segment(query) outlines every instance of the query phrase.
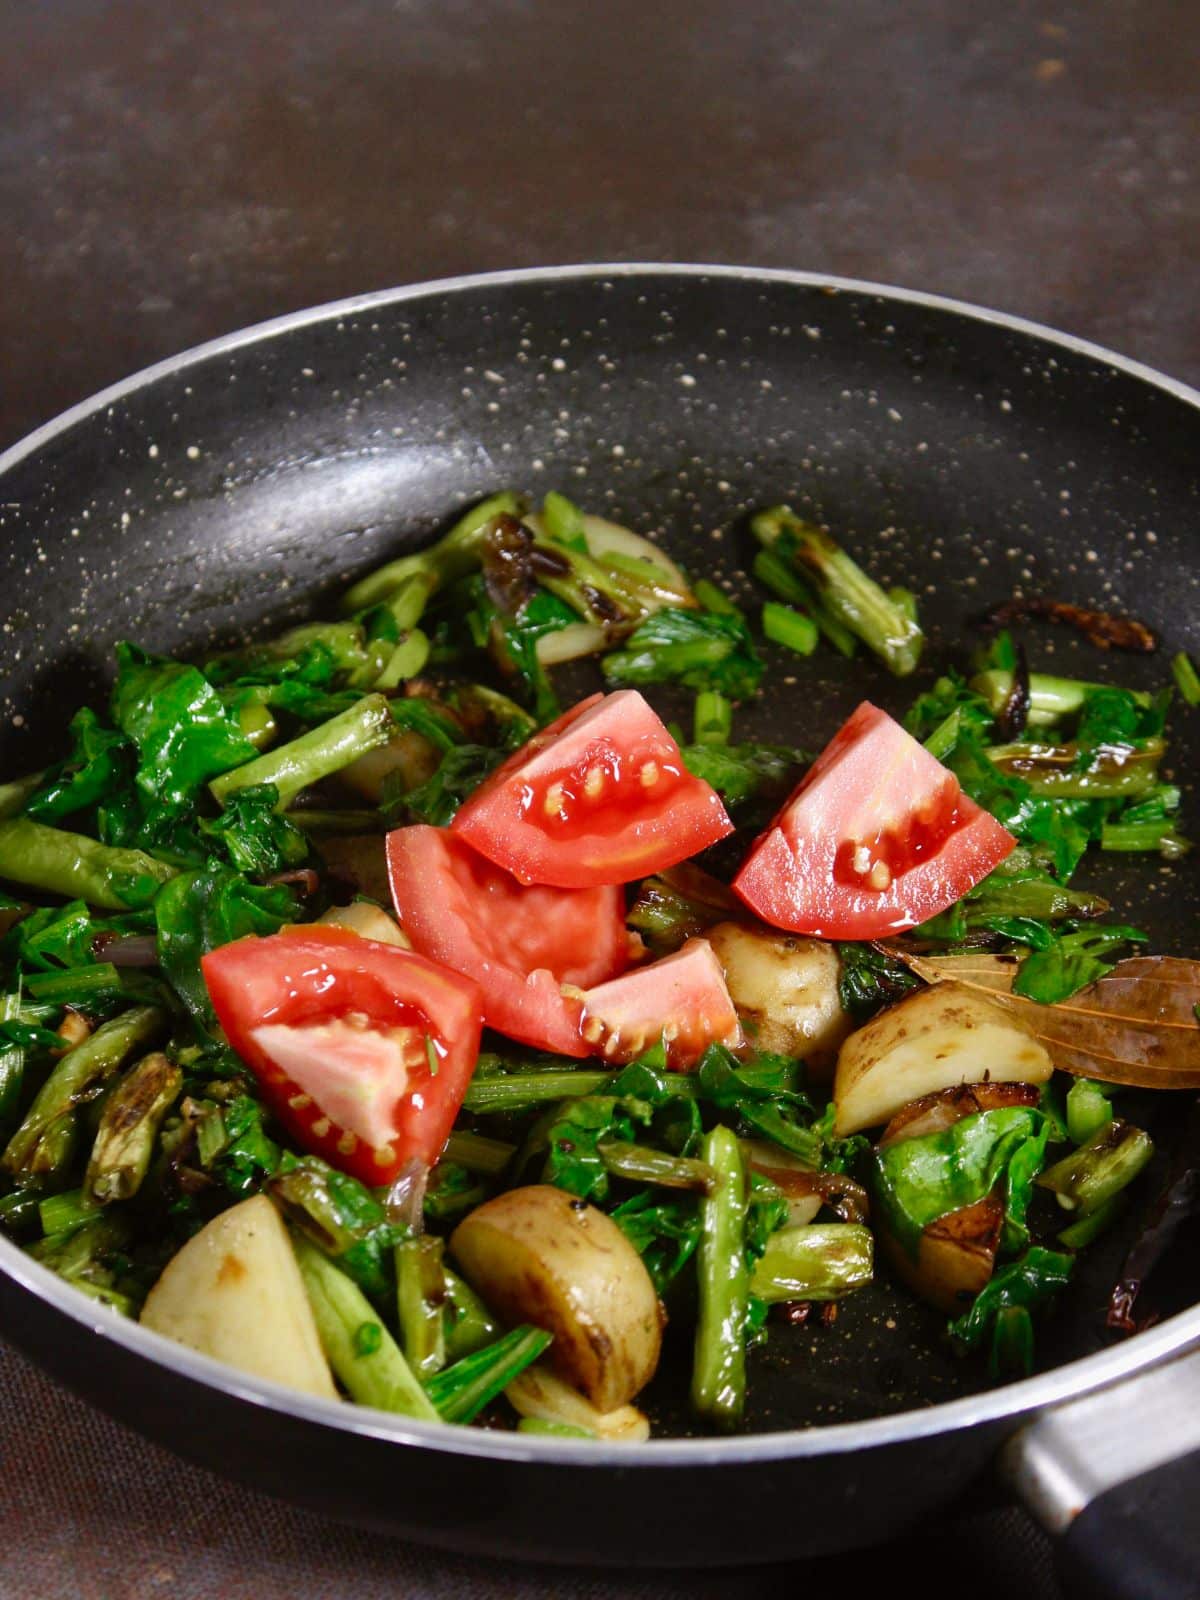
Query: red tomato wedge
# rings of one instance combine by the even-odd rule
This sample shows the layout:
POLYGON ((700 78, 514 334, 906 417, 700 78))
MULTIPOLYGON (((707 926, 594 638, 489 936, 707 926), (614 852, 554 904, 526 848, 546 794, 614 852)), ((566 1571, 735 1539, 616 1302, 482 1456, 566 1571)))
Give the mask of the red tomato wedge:
POLYGON ((581 999, 561 993, 564 984, 580 990, 621 973, 628 964, 629 937, 626 930, 624 891, 614 885, 575 890, 523 884, 448 830, 420 824, 391 832, 385 841, 394 908, 405 932, 419 952, 477 981, 482 991, 485 1023, 510 1037, 543 1050, 582 1057, 590 1052, 580 1035, 581 999))
POLYGON ((717 792, 687 771, 678 746, 644 698, 637 691, 625 690, 585 700, 532 738, 497 769, 464 804, 450 825, 461 838, 523 882, 577 888, 626 883, 684 861, 733 830, 717 792))
POLYGON ((791 931, 828 938, 866 940, 908 929, 950 906, 1011 853, 1016 841, 996 820, 963 793, 956 778, 884 712, 864 701, 825 748, 766 832, 757 840, 731 886, 744 903, 765 921, 791 931))
POLYGON ((371 1186, 388 1184, 411 1157, 431 1165, 441 1153, 475 1067, 481 1026, 481 997, 477 984, 418 955, 335 927, 309 925, 261 938, 251 936, 216 949, 201 960, 213 1007, 231 1045, 252 1070, 271 1109, 299 1144, 371 1186))
POLYGON ((619 1064, 633 1059, 661 1037, 670 1069, 683 1071, 696 1064, 709 1044, 720 1043, 736 1048, 744 1042, 738 1018, 727 989, 722 968, 707 940, 691 939, 677 953, 587 991, 584 1002, 583 1034, 592 1050, 619 1064))

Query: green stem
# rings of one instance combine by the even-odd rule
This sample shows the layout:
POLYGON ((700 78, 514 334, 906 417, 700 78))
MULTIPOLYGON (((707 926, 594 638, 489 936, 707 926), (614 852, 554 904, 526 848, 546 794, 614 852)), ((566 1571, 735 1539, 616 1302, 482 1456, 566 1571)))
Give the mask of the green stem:
POLYGON ((816 623, 808 616, 787 606, 774 602, 766 602, 762 608, 762 629, 766 638, 785 647, 802 656, 810 656, 815 650, 819 640, 819 630, 816 623))
POLYGON ((703 609, 712 614, 742 617, 742 612, 736 603, 720 588, 710 580, 702 578, 693 584, 693 595, 703 609))
POLYGON ((74 1142, 74 1108, 116 1073, 132 1053, 151 1044, 166 1020, 159 1008, 143 1006, 130 1009, 103 1024, 85 1040, 62 1056, 42 1087, 3 1153, 2 1164, 12 1174, 38 1173, 48 1175, 60 1170, 69 1160, 74 1142))
POLYGON ((1144 1131, 1119 1119, 1114 1119, 1102 1127, 1084 1144, 1041 1174, 1037 1183, 1055 1194, 1063 1208, 1074 1212, 1080 1217, 1086 1217, 1128 1186, 1151 1160, 1154 1143, 1144 1131))
POLYGON ((279 796, 276 809, 284 811, 299 792, 338 771, 371 750, 387 742, 394 730, 387 699, 374 693, 364 697, 348 709, 283 746, 216 778, 209 786, 214 797, 222 806, 234 792, 262 784, 274 784, 279 796))
POLYGON ((182 1071, 161 1052, 154 1052, 142 1058, 120 1080, 105 1101, 83 1188, 91 1201, 100 1205, 132 1197, 139 1189, 150 1167, 162 1121, 179 1094, 183 1079, 182 1071))
MULTIPOLYGON (((1031 673, 1029 679, 1029 707, 1027 721, 1030 726, 1050 726, 1082 710, 1087 696, 1104 688, 1101 684, 1041 673, 1031 673)), ((1010 669, 992 668, 975 675, 968 686, 985 699, 991 712, 998 715, 1008 703, 1012 692, 1013 674, 1010 669)), ((1146 708, 1151 704, 1151 696, 1144 692, 1132 691, 1132 696, 1139 706, 1146 708)))
POLYGON ((477 1078, 469 1085, 463 1103, 463 1109, 479 1114, 519 1111, 562 1099, 579 1097, 598 1092, 609 1080, 612 1073, 572 1069, 539 1071, 495 1077, 477 1078))
POLYGON ((656 1149, 622 1141, 607 1140, 599 1142, 597 1149, 607 1171, 614 1175, 631 1181, 696 1192, 706 1195, 713 1193, 718 1176, 712 1166, 703 1161, 673 1155, 656 1149))
POLYGON ((445 1312, 445 1352, 447 1360, 456 1362, 493 1342, 500 1334, 500 1326, 476 1292, 452 1269, 444 1265, 443 1274, 446 1297, 445 1312))
POLYGON ((464 1130, 455 1130, 450 1134, 443 1154, 445 1159, 455 1162, 469 1171, 498 1176, 505 1171, 517 1147, 509 1143, 464 1130))
POLYGON ((1186 652, 1180 651, 1173 657, 1171 665, 1173 677, 1183 700, 1190 706, 1200 705, 1200 674, 1186 652))
POLYGON ((324 1352, 334 1372, 354 1401, 371 1407, 429 1421, 438 1420, 437 1411, 406 1362, 401 1351, 360 1289, 315 1246, 294 1234, 293 1245, 324 1352))
POLYGON ((177 869, 141 851, 107 846, 94 839, 39 823, 23 816, 0 822, 0 878, 110 910, 135 910, 148 905, 163 883, 175 876, 177 869))
MULTIPOLYGON (((342 599, 342 611, 348 613, 363 611, 380 604, 387 604, 415 578, 428 590, 425 597, 469 574, 478 566, 484 540, 494 519, 501 515, 521 516, 525 508, 524 499, 509 491, 502 491, 483 500, 464 513, 441 540, 433 546, 387 563, 355 584, 342 599)), ((419 619, 420 612, 404 625, 411 628, 419 619)))
POLYGON ((725 695, 716 690, 702 690, 697 694, 694 712, 694 742, 698 744, 715 745, 724 745, 728 743, 732 725, 732 705, 725 695))
POLYGON ((856 654, 858 642, 854 634, 829 614, 811 588, 801 580, 783 560, 771 551, 766 549, 758 551, 751 567, 755 578, 790 604, 811 617, 826 640, 845 657, 850 658, 856 654))
POLYGON ((691 1392, 693 1408, 701 1417, 722 1429, 737 1426, 745 1405, 745 1329, 748 1304, 748 1275, 745 1257, 745 1233, 747 1213, 746 1177, 737 1140, 730 1130, 719 1124, 703 1139, 702 1157, 717 1173, 717 1186, 701 1203, 702 1232, 697 1254, 699 1302, 691 1392))
POLYGON ((551 1342, 551 1335, 540 1328, 522 1326, 512 1330, 498 1341, 462 1359, 432 1378, 426 1386, 426 1391, 444 1422, 463 1424, 469 1423, 514 1379, 544 1352, 551 1342))
POLYGON ((441 1371, 446 1362, 444 1305, 446 1297, 445 1277, 442 1263, 443 1241, 431 1234, 400 1241, 395 1248, 398 1320, 402 1347, 409 1365, 422 1381, 441 1371))

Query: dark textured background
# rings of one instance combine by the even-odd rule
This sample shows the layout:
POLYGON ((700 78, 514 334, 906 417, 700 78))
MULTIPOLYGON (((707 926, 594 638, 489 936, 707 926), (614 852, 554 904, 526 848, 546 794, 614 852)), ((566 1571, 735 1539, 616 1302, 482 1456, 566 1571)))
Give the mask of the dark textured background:
MULTIPOLYGON (((338 296, 421 278, 506 266, 592 259, 692 259, 809 268, 926 288, 1009 309, 1105 342, 1186 380, 1200 381, 1196 262, 1200 255, 1200 8, 1189 0, 1093 0, 1087 4, 848 0, 665 0, 574 8, 536 0, 420 0, 332 5, 303 0, 172 8, 131 0, 0 1, 0 449, 77 399, 151 361, 248 322, 338 296)), ((922 1546, 844 1566, 674 1582, 535 1574, 417 1553, 282 1510, 142 1446, 8 1356, 0 1360, 1 1594, 103 1597, 388 1595, 760 1596, 914 1565, 922 1546)), ((1021 1524, 976 1510, 945 1536, 944 1570, 969 1574, 975 1600, 1021 1588, 1030 1600, 1053 1594, 1042 1552, 1021 1524)))

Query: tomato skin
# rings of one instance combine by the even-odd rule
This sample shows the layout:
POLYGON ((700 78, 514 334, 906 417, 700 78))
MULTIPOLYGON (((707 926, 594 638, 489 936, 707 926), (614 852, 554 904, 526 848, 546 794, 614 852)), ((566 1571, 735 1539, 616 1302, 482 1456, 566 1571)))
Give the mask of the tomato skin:
POLYGON ((482 997, 476 983, 399 947, 378 943, 334 926, 305 925, 265 937, 250 936, 213 950, 200 962, 216 1015, 233 1048, 251 1069, 270 1108, 298 1144, 371 1186, 388 1184, 412 1157, 432 1166, 443 1149, 476 1064, 482 1020, 482 997), (349 1015, 361 1012, 376 1029, 418 1028, 432 1039, 440 1063, 435 1076, 426 1067, 395 1107, 395 1135, 382 1151, 347 1136, 271 1059, 251 1036, 261 1026, 274 1023, 298 1029, 349 1015))
POLYGON ((590 1053, 580 1034, 581 1001, 561 993, 562 984, 581 989, 618 975, 629 963, 623 888, 612 886, 572 889, 523 885, 448 829, 417 825, 391 832, 385 841, 393 901, 398 919, 417 951, 479 982, 486 1023, 509 1037, 537 1048, 577 1057, 590 1053))
POLYGON ((670 1070, 684 1071, 696 1065, 706 1048, 715 1041, 738 1049, 744 1042, 739 1020, 727 989, 721 965, 707 940, 694 937, 677 952, 588 991, 584 1001, 583 1034, 593 1051, 618 1064, 632 1060, 653 1042, 662 1037, 670 1070))
POLYGON ((883 711, 864 701, 829 743, 774 820, 754 844, 731 887, 743 902, 762 919, 785 930, 833 939, 868 940, 908 929, 953 904, 1010 854, 1016 842, 998 822, 962 792, 957 779, 883 711))
POLYGON ((455 833, 522 882, 576 888, 623 884, 678 864, 733 831, 717 792, 686 770, 678 745, 643 697, 631 689, 583 700, 507 759, 462 806, 450 825, 455 833))

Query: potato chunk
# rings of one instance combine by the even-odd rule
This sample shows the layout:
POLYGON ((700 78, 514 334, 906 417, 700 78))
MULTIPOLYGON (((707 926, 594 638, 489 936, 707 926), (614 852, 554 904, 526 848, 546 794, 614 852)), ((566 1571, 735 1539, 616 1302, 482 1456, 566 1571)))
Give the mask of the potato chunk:
POLYGON ((599 1412, 608 1413, 629 1402, 653 1375, 659 1359, 663 1314, 650 1277, 638 1253, 607 1215, 551 1185, 536 1185, 511 1190, 493 1198, 468 1215, 451 1236, 451 1249, 468 1281, 496 1313, 509 1324, 528 1322, 553 1333, 548 1359, 562 1378, 582 1391, 599 1412))
POLYGON ((140 1319, 143 1324, 172 1339, 245 1372, 316 1396, 338 1398, 285 1226, 271 1201, 261 1194, 234 1206, 206 1225, 172 1259, 148 1295, 140 1319))
POLYGON ((836 1133, 840 1137, 885 1123, 907 1102, 965 1083, 1000 1082, 1043 1083, 1052 1076, 1053 1066, 1045 1047, 1016 1024, 1007 1010, 965 985, 949 980, 909 995, 845 1039, 839 1053, 833 1093, 836 1109, 836 1133))
POLYGON ((839 1002, 840 963, 834 947, 828 942, 729 920, 709 929, 706 935, 724 971, 729 993, 757 1049, 802 1058, 812 1069, 831 1068, 837 1051, 853 1024, 839 1002))
POLYGON ((895 1274, 919 1296, 950 1317, 960 1316, 992 1277, 1004 1219, 1004 1203, 997 1190, 977 1202, 943 1216, 923 1228, 915 1259, 883 1223, 876 1221, 876 1232, 884 1252, 895 1274))

